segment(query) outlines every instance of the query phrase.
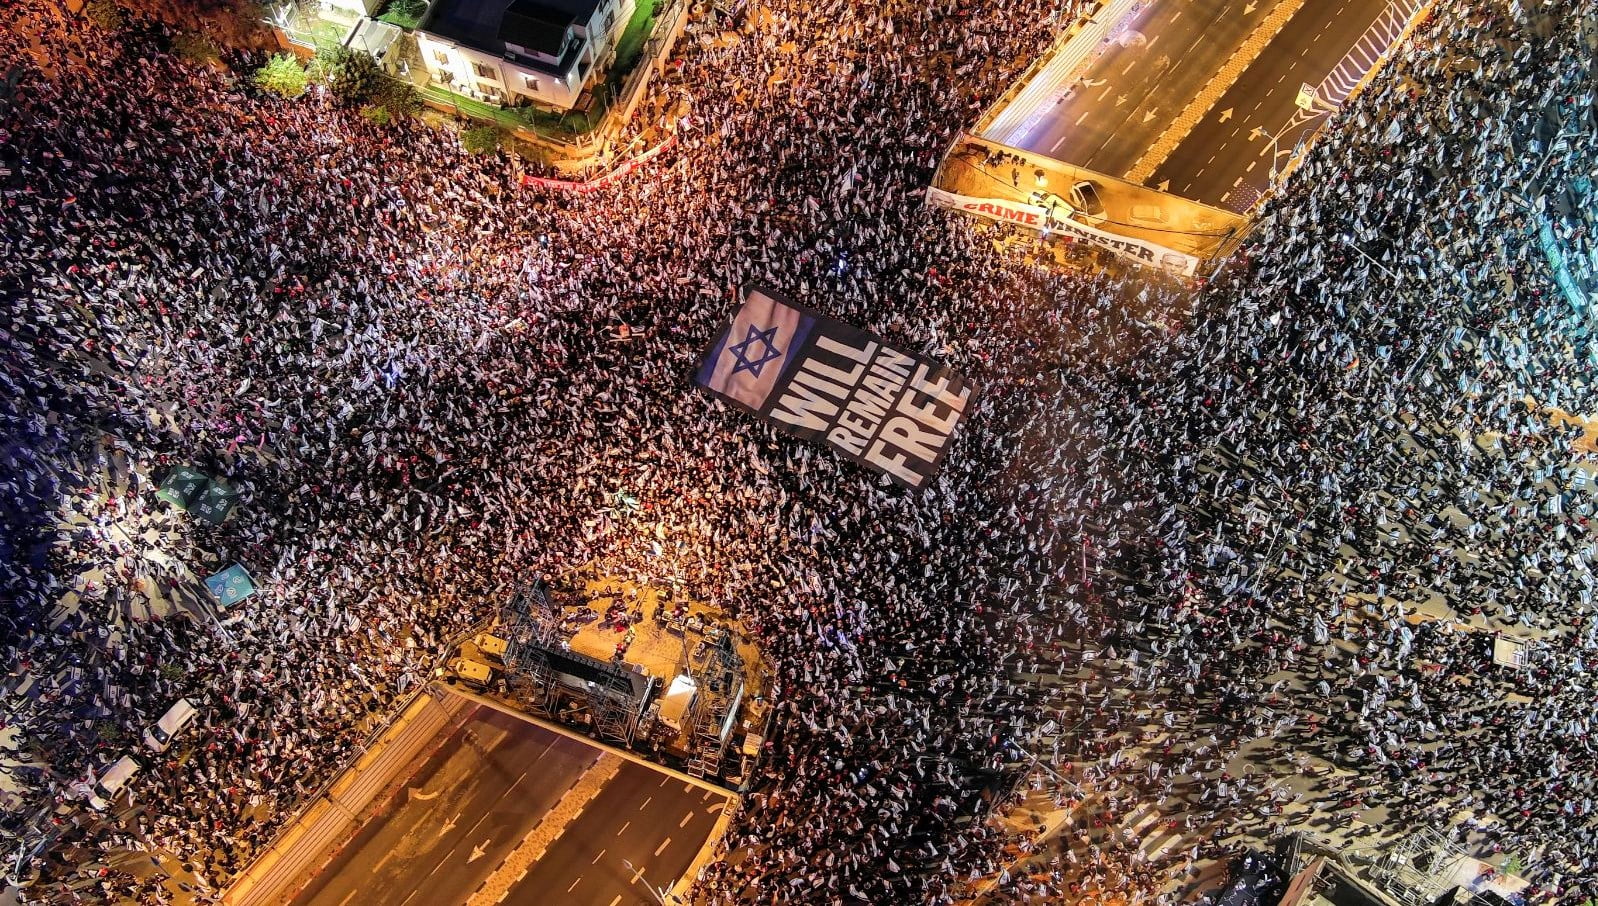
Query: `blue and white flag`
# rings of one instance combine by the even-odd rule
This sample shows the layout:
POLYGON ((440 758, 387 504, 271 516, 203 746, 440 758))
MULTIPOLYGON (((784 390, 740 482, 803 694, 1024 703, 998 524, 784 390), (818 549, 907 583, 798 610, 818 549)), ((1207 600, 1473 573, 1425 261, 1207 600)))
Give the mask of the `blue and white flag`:
POLYGON ((695 381, 707 390, 801 438, 826 442, 856 462, 882 471, 907 488, 922 488, 940 467, 955 430, 970 403, 972 391, 962 378, 936 362, 889 348, 877 335, 818 313, 762 288, 745 289, 743 305, 714 339, 695 381))

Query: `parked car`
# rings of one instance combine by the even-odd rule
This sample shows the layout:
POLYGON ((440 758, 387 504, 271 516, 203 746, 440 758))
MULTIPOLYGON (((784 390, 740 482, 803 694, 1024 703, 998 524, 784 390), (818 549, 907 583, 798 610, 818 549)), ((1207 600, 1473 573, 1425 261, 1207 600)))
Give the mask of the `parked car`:
POLYGON ((105 810, 114 801, 129 781, 143 767, 131 756, 125 755, 111 765, 92 783, 89 803, 94 809, 105 810))
POLYGON ((146 746, 156 752, 164 752, 179 733, 197 717, 198 710, 184 697, 175 702, 158 721, 144 731, 143 740, 146 746))

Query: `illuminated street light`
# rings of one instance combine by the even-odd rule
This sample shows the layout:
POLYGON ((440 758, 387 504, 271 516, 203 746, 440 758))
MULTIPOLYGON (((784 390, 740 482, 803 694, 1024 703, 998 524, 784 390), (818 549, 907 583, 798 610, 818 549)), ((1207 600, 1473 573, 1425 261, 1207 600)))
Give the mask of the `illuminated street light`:
MULTIPOLYGON (((642 881, 644 886, 661 906, 670 906, 667 899, 668 893, 664 886, 658 889, 647 880, 643 878, 643 870, 637 867, 628 859, 623 858, 621 863, 630 871, 634 872, 634 880, 642 881)), ((678 900, 675 894, 671 894, 672 900, 678 900)))

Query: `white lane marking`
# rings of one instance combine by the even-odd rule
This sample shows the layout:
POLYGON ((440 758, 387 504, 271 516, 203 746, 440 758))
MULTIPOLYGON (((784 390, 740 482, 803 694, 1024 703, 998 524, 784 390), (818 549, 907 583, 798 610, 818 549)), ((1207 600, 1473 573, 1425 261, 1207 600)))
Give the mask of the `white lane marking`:
POLYGON ((1051 154, 1057 151, 1067 138, 1063 134, 1053 145, 1050 150, 1051 154))
POLYGON ((622 896, 618 893, 608 906, 618 906, 622 899, 622 896))
POLYGON ((598 863, 599 859, 603 857, 607 851, 602 849, 589 864, 593 865, 598 863))
POLYGON ((653 853, 653 855, 657 857, 671 844, 671 837, 666 837, 653 853))
POLYGON ((1093 112, 1090 110, 1083 113, 1074 123, 1074 125, 1080 126, 1093 112))
POLYGON ((652 800, 652 796, 645 799, 643 803, 640 804, 638 810, 642 811, 652 800))
POLYGON ((621 836, 630 825, 630 821, 628 821, 617 831, 616 835, 617 837, 621 836))
POLYGON ((456 848, 452 848, 448 854, 428 873, 429 878, 435 873, 449 860, 456 848))
POLYGON ((679 829, 683 828, 693 819, 693 814, 691 811, 686 813, 679 824, 679 829))
POLYGON ((568 888, 566 892, 569 894, 577 885, 582 879, 579 875, 568 888))
POLYGON ((344 906, 360 892, 359 888, 353 890, 340 901, 339 906, 344 906))
POLYGON ((1133 58, 1121 72, 1123 76, 1129 73, 1132 69, 1136 67, 1139 61, 1133 58))

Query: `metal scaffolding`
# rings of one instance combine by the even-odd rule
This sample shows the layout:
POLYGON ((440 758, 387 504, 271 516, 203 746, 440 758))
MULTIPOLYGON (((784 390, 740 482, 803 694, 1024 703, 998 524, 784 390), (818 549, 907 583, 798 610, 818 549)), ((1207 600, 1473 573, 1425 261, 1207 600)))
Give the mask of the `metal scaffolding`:
POLYGON ((551 600, 541 580, 513 594, 501 609, 500 632, 506 643, 504 660, 506 683, 516 699, 532 712, 561 721, 586 711, 589 729, 596 737, 632 746, 641 714, 654 688, 654 681, 620 664, 603 662, 568 650, 560 635, 560 607, 551 600), (577 712, 566 713, 561 705, 568 699, 579 704, 577 712))
POLYGON ((1406 906, 1425 906, 1434 902, 1452 886, 1451 880, 1459 865, 1473 861, 1440 831, 1434 828, 1419 828, 1407 836, 1383 847, 1381 853, 1370 855, 1367 871, 1372 883, 1389 896, 1406 906))
POLYGON ((742 677, 744 662, 737 652, 730 634, 723 633, 719 639, 712 641, 707 638, 697 656, 690 658, 690 669, 699 687, 689 720, 692 730, 689 751, 688 774, 699 778, 719 776, 730 737, 731 721, 742 702, 744 685, 742 677))

